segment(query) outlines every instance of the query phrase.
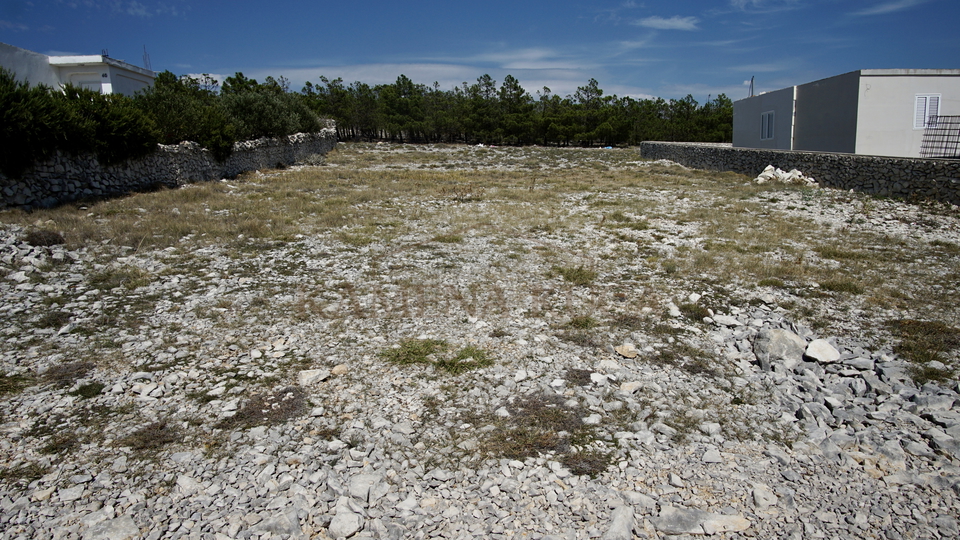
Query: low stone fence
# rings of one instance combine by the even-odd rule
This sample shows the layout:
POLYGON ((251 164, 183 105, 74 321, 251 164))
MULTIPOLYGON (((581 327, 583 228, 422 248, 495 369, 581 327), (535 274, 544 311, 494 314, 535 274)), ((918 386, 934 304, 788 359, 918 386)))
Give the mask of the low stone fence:
POLYGON ((282 138, 266 138, 235 143, 232 155, 224 162, 217 162, 209 151, 192 142, 186 142, 176 145, 159 145, 157 152, 142 158, 110 166, 102 166, 94 155, 72 155, 58 152, 48 161, 40 163, 17 179, 9 179, 0 174, 0 193, 2 197, 2 207, 18 207, 25 208, 48 207, 85 198, 99 198, 155 189, 161 186, 173 188, 188 183, 234 177, 242 172, 306 162, 335 148, 337 141, 334 129, 328 128, 316 133, 301 133, 282 138))
POLYGON ((925 198, 960 205, 960 160, 901 158, 817 152, 734 148, 728 145, 717 145, 690 143, 642 142, 640 155, 646 159, 667 159, 689 167, 708 170, 731 171, 755 177, 769 164, 784 170, 797 169, 826 187, 853 190, 876 195, 908 199, 925 198))

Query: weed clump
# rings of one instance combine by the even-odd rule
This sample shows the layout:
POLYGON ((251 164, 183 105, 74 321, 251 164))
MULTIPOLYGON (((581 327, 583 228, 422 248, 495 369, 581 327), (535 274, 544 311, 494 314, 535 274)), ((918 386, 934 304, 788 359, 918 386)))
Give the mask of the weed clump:
POLYGON ((569 450, 571 436, 584 428, 579 409, 564 407, 562 396, 535 394, 523 397, 507 408, 511 416, 498 421, 495 429, 489 432, 483 446, 484 450, 497 456, 512 459, 522 459, 550 452, 561 453, 569 450))
POLYGON ((218 423, 219 428, 248 428, 266 424, 273 425, 279 424, 302 414, 306 408, 306 395, 300 388, 291 386, 279 390, 271 394, 254 396, 246 402, 242 408, 232 417, 227 418, 218 423))
POLYGON ((709 317, 709 313, 707 307, 692 303, 684 303, 677 307, 685 317, 693 321, 702 321, 702 318, 709 317))
POLYGON ((608 468, 612 460, 611 453, 598 450, 585 450, 583 451, 566 453, 559 461, 570 470, 574 475, 588 475, 593 479, 608 468))
POLYGON ((588 329, 596 327, 598 323, 593 317, 587 316, 577 316, 572 318, 570 322, 566 324, 568 327, 578 329, 588 329))
POLYGON ((456 234, 440 234, 433 237, 432 241, 440 243, 462 243, 463 239, 462 235, 456 234))

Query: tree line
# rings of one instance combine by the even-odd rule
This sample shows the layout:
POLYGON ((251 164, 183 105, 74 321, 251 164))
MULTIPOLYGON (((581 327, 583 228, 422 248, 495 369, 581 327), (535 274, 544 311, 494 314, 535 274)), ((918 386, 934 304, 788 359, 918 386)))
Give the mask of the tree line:
POLYGON ((402 74, 394 83, 371 86, 360 81, 346 85, 341 78, 329 79, 321 76, 319 85, 307 82, 300 94, 319 115, 335 119, 340 140, 384 140, 401 142, 569 145, 634 145, 646 140, 704 142, 731 142, 733 105, 727 96, 721 94, 701 105, 690 95, 678 100, 639 99, 606 95, 594 78, 573 94, 562 97, 545 87, 531 96, 512 75, 507 75, 499 86, 491 76, 485 74, 472 84, 465 83, 450 90, 415 83, 402 74))
POLYGON ((678 100, 623 98, 605 95, 595 78, 564 98, 544 87, 533 96, 510 74, 499 85, 488 74, 450 90, 415 83, 403 74, 393 83, 372 86, 358 81, 346 86, 341 79, 320 78, 318 84, 307 82, 300 92, 291 91, 288 80, 268 77, 261 83, 238 72, 221 83, 209 76, 189 77, 165 71, 157 75, 153 85, 133 96, 105 95, 75 87, 51 88, 16 80, 15 74, 0 67, 0 172, 12 178, 57 151, 94 153, 102 163, 109 164, 143 156, 156 150, 156 145, 194 141, 209 149, 219 161, 228 158, 236 141, 318 131, 326 126, 325 117, 335 120, 339 140, 378 140, 403 142, 529 145, 633 145, 645 140, 708 142, 732 141, 732 102, 723 93, 701 105, 690 95, 678 100))

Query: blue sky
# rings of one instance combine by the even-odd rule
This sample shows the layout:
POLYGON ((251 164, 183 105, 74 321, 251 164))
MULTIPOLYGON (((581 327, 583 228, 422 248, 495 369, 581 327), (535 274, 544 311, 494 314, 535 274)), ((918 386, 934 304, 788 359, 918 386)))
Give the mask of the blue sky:
POLYGON ((559 95, 569 95, 595 77, 606 94, 675 99, 691 94, 701 102, 722 92, 735 100, 745 97, 750 76, 756 77, 756 92, 769 91, 859 69, 908 68, 960 68, 960 0, 676 0, 669 2, 611 0, 548 1, 345 1, 99 0, 0 0, 0 42, 48 54, 98 54, 108 48, 110 56, 141 66, 145 45, 154 70, 169 70, 177 74, 231 75, 238 71, 262 81, 267 75, 287 77, 296 91, 308 80, 317 83, 321 75, 374 84, 393 82, 401 72, 416 82, 448 89, 488 73, 499 82, 510 73, 532 94, 546 86, 559 95))

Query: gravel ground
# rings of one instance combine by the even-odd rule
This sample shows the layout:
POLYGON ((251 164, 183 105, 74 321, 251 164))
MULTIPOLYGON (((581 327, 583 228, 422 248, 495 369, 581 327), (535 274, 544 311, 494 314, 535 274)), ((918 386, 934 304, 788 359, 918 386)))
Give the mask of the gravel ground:
POLYGON ((752 185, 749 178, 639 160, 634 150, 532 149, 341 144, 323 166, 260 173, 222 182, 27 215, 7 212, 0 227, 0 318, 3 322, 0 414, 0 538, 96 539, 441 538, 625 539, 634 538, 956 538, 960 533, 960 397, 958 393, 960 214, 956 207, 879 199, 818 188, 752 185), (228 222, 241 213, 236 201, 263 203, 269 227, 223 236, 193 214, 228 222), (141 232, 140 244, 102 231, 129 217, 141 232), (180 197, 164 230, 152 220, 159 197, 180 197), (276 205, 317 203, 284 224, 276 205), (322 207, 346 199, 332 223, 322 207))

